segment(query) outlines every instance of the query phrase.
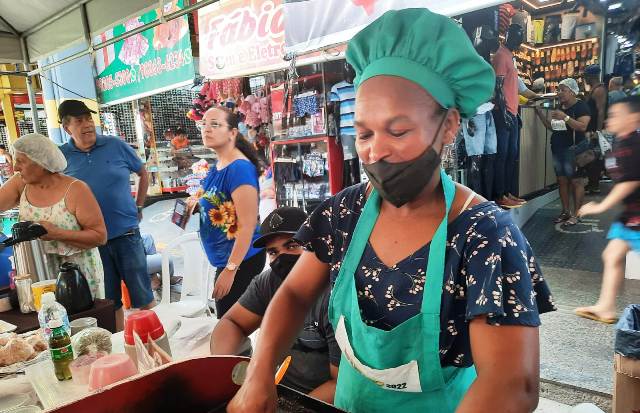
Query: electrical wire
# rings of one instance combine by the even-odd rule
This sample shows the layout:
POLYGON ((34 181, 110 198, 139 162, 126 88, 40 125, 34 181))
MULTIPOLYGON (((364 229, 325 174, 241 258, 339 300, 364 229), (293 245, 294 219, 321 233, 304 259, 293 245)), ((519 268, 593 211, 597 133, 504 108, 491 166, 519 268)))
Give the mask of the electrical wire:
POLYGON ((97 102, 97 99, 89 98, 86 97, 63 86, 52 80, 46 76, 42 73, 38 74, 51 83, 55 85, 59 88, 64 90, 83 99, 92 101, 97 102))

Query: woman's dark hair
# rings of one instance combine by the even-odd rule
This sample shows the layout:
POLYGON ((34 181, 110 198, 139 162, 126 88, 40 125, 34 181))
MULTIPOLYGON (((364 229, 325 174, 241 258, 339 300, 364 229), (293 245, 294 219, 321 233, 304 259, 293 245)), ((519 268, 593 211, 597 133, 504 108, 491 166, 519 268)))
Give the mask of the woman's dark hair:
POLYGON ((179 128, 175 130, 174 135, 178 136, 181 135, 187 135, 187 134, 186 130, 182 128, 179 128))
MULTIPOLYGON (((263 170, 263 163, 259 157, 258 153, 250 142, 239 132, 238 132, 235 145, 249 160, 255 167, 259 175, 261 175, 263 170)), ((225 112, 225 119, 230 128, 238 128, 240 120, 240 115, 225 107, 217 107, 215 108, 225 112)))
POLYGON ((627 105, 628 108, 631 113, 640 113, 640 95, 638 96, 629 96, 619 100, 614 103, 615 104, 623 104, 627 105))

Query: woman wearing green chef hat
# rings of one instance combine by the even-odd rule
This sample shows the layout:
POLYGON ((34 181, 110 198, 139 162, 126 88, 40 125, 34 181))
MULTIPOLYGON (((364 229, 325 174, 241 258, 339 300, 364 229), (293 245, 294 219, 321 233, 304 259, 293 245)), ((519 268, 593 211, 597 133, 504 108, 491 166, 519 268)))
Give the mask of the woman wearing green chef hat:
POLYGON ((244 384, 228 407, 229 412, 261 413, 275 411, 274 372, 310 307, 329 281, 332 286, 329 314, 342 355, 337 379, 335 405, 349 412, 532 412, 537 405, 539 377, 539 314, 555 309, 549 291, 526 239, 505 211, 452 181, 440 168, 442 146, 453 142, 461 116, 470 117, 492 94, 495 76, 490 66, 476 53, 463 30, 451 20, 422 8, 388 12, 351 39, 346 56, 356 72, 356 148, 371 183, 349 187, 317 208, 295 237, 308 247, 275 296, 263 320, 260 338, 244 384))

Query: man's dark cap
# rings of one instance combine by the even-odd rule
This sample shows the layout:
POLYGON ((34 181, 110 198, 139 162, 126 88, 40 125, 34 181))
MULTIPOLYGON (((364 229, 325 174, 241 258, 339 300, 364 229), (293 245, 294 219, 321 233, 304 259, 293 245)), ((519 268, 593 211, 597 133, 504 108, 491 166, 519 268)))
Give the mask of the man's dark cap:
POLYGON ((307 219, 307 214, 301 209, 293 207, 279 207, 270 214, 266 218, 261 225, 260 230, 260 237, 254 241, 253 246, 256 248, 264 248, 266 244, 273 236, 280 235, 295 235, 307 219))
POLYGON ((88 108, 84 102, 77 100, 65 100, 60 104, 58 108, 58 112, 59 122, 62 122, 65 116, 80 116, 89 113, 96 113, 96 112, 88 108))

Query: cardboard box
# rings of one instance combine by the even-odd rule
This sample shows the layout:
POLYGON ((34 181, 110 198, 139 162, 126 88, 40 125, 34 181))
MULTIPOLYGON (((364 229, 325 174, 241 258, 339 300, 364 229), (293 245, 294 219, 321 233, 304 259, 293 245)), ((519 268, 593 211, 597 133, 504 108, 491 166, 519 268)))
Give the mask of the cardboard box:
POLYGON ((633 359, 625 357, 619 354, 615 354, 614 359, 615 375, 614 379, 613 402, 613 413, 640 413, 640 360, 633 359))

